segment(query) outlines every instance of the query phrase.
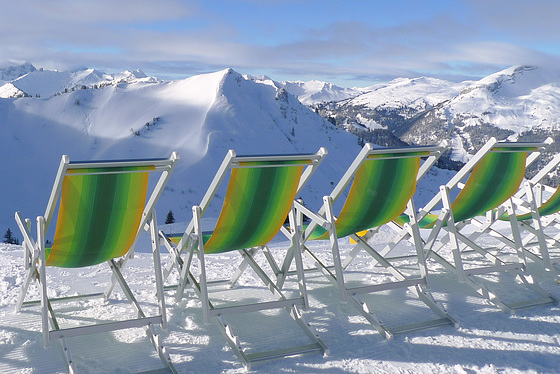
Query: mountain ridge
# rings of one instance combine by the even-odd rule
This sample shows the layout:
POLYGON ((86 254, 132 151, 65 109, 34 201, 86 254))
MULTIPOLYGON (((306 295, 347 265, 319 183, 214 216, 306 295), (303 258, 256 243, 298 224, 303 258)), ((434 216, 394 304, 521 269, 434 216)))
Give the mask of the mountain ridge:
POLYGON ((452 82, 431 78, 398 78, 388 83, 373 86, 366 92, 346 100, 311 105, 318 113, 340 127, 357 134, 367 141, 383 140, 385 145, 397 145, 403 142, 410 144, 428 144, 445 139, 454 144, 452 159, 464 163, 492 135, 500 139, 519 140, 542 140, 549 135, 557 139, 550 152, 560 150, 560 99, 560 69, 516 65, 476 81, 452 82))
MULTIPOLYGON (((292 85, 265 77, 244 76, 230 68, 181 80, 165 81, 146 76, 139 70, 110 75, 93 69, 51 73, 43 71, 29 72, 0 87, 0 149, 5 160, 16 160, 0 167, 1 173, 22 181, 20 185, 3 186, 9 201, 0 215, 0 224, 11 225, 14 209, 27 209, 38 215, 45 202, 62 153, 69 154, 72 159, 107 159, 139 157, 163 157, 177 149, 183 158, 162 200, 164 210, 173 209, 176 216, 189 215, 191 204, 196 204, 228 149, 233 148, 239 154, 272 153, 311 153, 326 145, 329 155, 303 196, 311 206, 320 205, 320 197, 330 192, 328 187, 340 176, 365 140, 384 146, 412 144, 435 144, 446 138, 454 147, 444 167, 456 167, 453 160, 464 161, 490 136, 513 140, 541 140, 552 135, 560 147, 560 87, 555 70, 516 66, 477 81, 451 82, 429 77, 403 78, 353 91, 352 95, 341 100, 304 105, 301 101, 303 91, 309 99, 325 96, 335 86, 317 81, 292 85), (76 85, 61 93, 38 97, 22 93, 12 82, 33 82, 33 76, 61 78, 76 85), (495 126, 500 118, 519 120, 517 128, 495 126), (30 170, 39 175, 30 175, 20 170, 30 170), (13 96, 2 99, 2 92, 13 96), (106 80, 108 84, 96 84, 100 80, 106 80), (14 203, 24 201, 21 208, 14 203)), ((332 91, 333 98, 341 93, 332 91)))
MULTIPOLYGON (((13 214, 18 209, 27 217, 34 217, 42 213, 48 198, 61 155, 68 154, 71 160, 147 158, 169 156, 172 150, 177 150, 182 159, 160 201, 160 215, 172 209, 177 219, 188 221, 192 205, 199 203, 220 163, 229 149, 234 149, 238 154, 303 153, 315 153, 323 145, 329 150, 329 156, 302 194, 303 199, 314 208, 320 206, 322 196, 330 192, 331 185, 360 149, 356 137, 337 128, 305 106, 285 90, 246 79, 231 68, 217 72, 191 77, 184 80, 153 83, 143 79, 95 88, 86 88, 48 97, 0 98, 0 153, 4 160, 11 160, 0 165, 0 173, 16 183, 3 184, 0 188, 6 199, 0 210, 0 227, 14 227, 13 214)), ((219 197, 209 211, 219 211, 221 204, 219 197)))

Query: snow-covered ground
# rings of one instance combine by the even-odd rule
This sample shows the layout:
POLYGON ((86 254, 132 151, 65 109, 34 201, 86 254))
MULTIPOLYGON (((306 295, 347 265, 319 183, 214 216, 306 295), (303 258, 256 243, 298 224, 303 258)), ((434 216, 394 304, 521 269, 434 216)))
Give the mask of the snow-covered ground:
MULTIPOLYGON (((430 262, 432 292, 437 300, 442 302, 458 323, 459 327, 448 326, 396 336, 388 342, 349 305, 339 302, 335 288, 323 277, 313 273, 307 276, 311 308, 304 314, 331 350, 326 357, 316 354, 292 357, 255 364, 249 372, 262 373, 343 373, 560 373, 560 307, 551 305, 519 310, 516 315, 508 315, 488 304, 472 290, 430 262)), ((27 308, 17 315, 14 307, 24 275, 21 246, 1 244, 0 253, 0 373, 51 373, 66 372, 65 363, 60 346, 54 341, 48 349, 43 349, 38 308, 27 308)), ((161 334, 179 373, 224 372, 232 373, 245 371, 214 324, 204 325, 200 305, 191 290, 183 301, 176 302, 171 291, 167 291, 169 328, 161 334)), ((78 370, 83 373, 134 372, 158 369, 161 364, 141 328, 68 339, 78 370)), ((267 347, 299 339, 292 328, 296 325, 283 313, 254 313, 230 319, 234 330, 247 342, 249 351, 254 347, 267 347)), ((90 269, 48 269, 50 294, 60 296, 81 292, 90 292, 103 287, 110 274, 109 267, 103 264, 90 269)), ((56 309, 65 325, 73 325, 99 319, 115 319, 131 311, 120 292, 116 292, 107 306, 102 300, 84 301, 56 309)), ((388 324, 414 321, 430 313, 401 291, 387 291, 368 298, 388 324)), ((134 259, 130 261, 125 275, 148 313, 155 310, 151 255, 140 244, 134 259)), ((210 278, 219 277, 236 266, 239 256, 235 253, 211 256, 210 278)), ((532 264, 531 268, 542 286, 560 298, 560 284, 532 264)), ((234 291, 243 299, 258 296, 251 283, 255 278, 248 272, 234 291)), ((491 278, 504 285, 511 297, 518 297, 517 286, 510 276, 502 275, 491 278)), ((384 280, 385 274, 372 271, 364 257, 359 257, 355 270, 364 267, 370 281, 384 280)), ((392 239, 391 231, 383 230, 373 238, 377 247, 392 239)), ((280 259, 287 242, 277 237, 272 245, 273 253, 280 259)), ((315 242, 311 247, 322 256, 328 257, 327 242, 315 242)), ((339 241, 344 252, 351 248, 346 238, 339 241)), ((402 253, 412 250, 412 246, 404 245, 396 249, 402 253)), ((36 287, 32 285, 30 295, 39 295, 36 287)))

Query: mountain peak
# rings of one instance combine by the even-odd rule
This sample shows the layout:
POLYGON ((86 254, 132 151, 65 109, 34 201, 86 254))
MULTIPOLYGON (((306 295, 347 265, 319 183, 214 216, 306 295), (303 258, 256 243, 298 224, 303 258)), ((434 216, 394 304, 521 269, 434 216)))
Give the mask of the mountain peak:
POLYGON ((25 62, 21 64, 8 66, 0 69, 0 80, 5 81, 11 81, 16 79, 26 74, 38 70, 30 63, 25 62))

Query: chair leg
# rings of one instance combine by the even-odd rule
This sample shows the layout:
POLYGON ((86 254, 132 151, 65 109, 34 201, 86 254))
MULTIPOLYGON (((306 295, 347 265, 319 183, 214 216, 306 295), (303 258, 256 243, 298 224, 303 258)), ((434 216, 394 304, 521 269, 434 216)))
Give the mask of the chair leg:
POLYGON ((69 374, 73 374, 77 373, 77 369, 75 364, 72 358, 71 352, 69 348, 66 339, 67 338, 61 337, 59 341, 60 341, 61 347, 67 363, 69 371, 69 374))
POLYGON ((178 301, 182 300, 184 293, 185 288, 186 288, 190 281, 189 280, 190 268, 194 254, 195 249, 195 245, 197 245, 197 241, 191 239, 187 247, 186 253, 186 257, 185 261, 182 261, 179 256, 177 259, 177 265, 179 272, 179 283, 177 286, 175 298, 178 301))
MULTIPOLYGON (((544 233, 544 229, 539 212, 538 211, 537 202, 540 200, 536 200, 531 185, 528 181, 525 185, 526 195, 531 206, 531 209, 535 235, 537 238, 539 245, 540 258, 544 265, 545 269, 551 270, 553 267, 547 245, 544 233)), ((542 199, 542 187, 539 183, 537 191, 537 195, 542 199)))
MULTIPOLYGON (((110 281, 107 287, 104 292, 104 299, 107 301, 109 298, 114 289, 114 288, 118 282, 118 281, 114 274, 112 274, 110 281)), ((131 251, 118 261, 121 268, 123 268, 129 260, 131 251)))
POLYGON ((277 274, 277 278, 276 285, 280 288, 282 288, 288 274, 292 261, 294 257, 294 250, 295 250, 293 246, 290 246, 288 249, 285 257, 279 272, 277 274))
POLYGON ((45 235, 44 231, 45 227, 45 221, 43 217, 37 217, 37 241, 39 253, 39 260, 40 262, 39 275, 41 302, 42 326, 44 347, 48 347, 50 342, 48 318, 48 307, 49 307, 47 295, 46 278, 45 249, 44 245, 45 241, 45 235))
MULTIPOLYGON (((135 309, 139 319, 143 319, 147 318, 136 298, 129 287, 121 273, 121 266, 117 264, 114 260, 110 260, 108 263, 120 286, 128 300, 133 307, 135 309)), ((170 369, 172 373, 177 373, 177 372, 173 365, 165 347, 162 345, 160 336, 154 332, 152 324, 144 325, 144 329, 147 335, 159 356, 162 363, 170 369)), ((158 319, 164 329, 164 315, 160 315, 158 319)))
POLYGON ((167 328, 167 322, 165 301, 165 297, 163 287, 162 270, 159 246, 157 220, 155 210, 152 210, 151 215, 149 222, 149 227, 151 239, 152 247, 152 251, 154 264, 154 268, 156 284, 156 294, 158 301, 159 312, 162 317, 162 328, 165 329, 167 328))
POLYGON ((173 245, 171 243, 165 236, 162 231, 158 231, 160 242, 166 249, 170 255, 170 258, 168 262, 163 271, 163 282, 165 282, 168 278, 174 267, 181 270, 183 262, 180 256, 179 250, 173 245))
MULTIPOLYGON (((244 258, 232 277, 229 282, 230 289, 231 288, 233 288, 241 276, 245 271, 249 265, 246 258, 244 258)), ((249 250, 250 255, 253 256, 258 252, 258 250, 262 248, 263 247, 256 247, 249 250)))
POLYGON ((301 248, 302 234, 302 215, 300 214, 296 217, 295 210, 293 206, 289 214, 292 230, 292 245, 294 248, 295 259, 299 290, 300 294, 303 298, 304 302, 303 309, 306 310, 309 308, 309 303, 308 299, 307 288, 304 271, 303 264, 301 248))
POLYGON ((197 247, 197 255, 200 268, 200 280, 199 284, 200 288, 200 298, 202 303, 203 319, 204 323, 208 324, 210 321, 210 308, 208 296, 208 287, 207 282, 205 261, 204 254, 204 248, 202 231, 201 224, 201 208, 198 206, 194 206, 192 209, 193 213, 194 227, 194 233, 196 237, 197 247))
POLYGON ((16 312, 20 312, 24 302, 29 286, 34 279, 38 279, 39 276, 39 272, 37 268, 37 264, 40 252, 39 250, 34 250, 36 246, 36 242, 32 238, 30 233, 31 229, 31 221, 28 219, 23 219, 18 211, 15 215, 16 222, 24 238, 22 245, 24 252, 24 266, 26 273, 16 305, 16 312))
POLYGON ((449 188, 446 186, 441 186, 440 191, 442 198, 443 208, 450 212, 447 218, 447 229, 448 233, 452 246, 453 256, 455 267, 455 272, 458 278, 459 282, 464 282, 465 280, 464 270, 459 243, 457 237, 457 233, 454 219, 453 214, 451 208, 451 204, 449 194, 449 188))
POLYGON ((332 251, 337 283, 341 297, 342 301, 347 301, 347 294, 345 286, 344 278, 338 243, 338 239, 336 231, 335 219, 332 207, 333 199, 329 196, 325 196, 323 200, 324 202, 325 211, 326 219, 330 224, 329 231, 329 237, 332 251))

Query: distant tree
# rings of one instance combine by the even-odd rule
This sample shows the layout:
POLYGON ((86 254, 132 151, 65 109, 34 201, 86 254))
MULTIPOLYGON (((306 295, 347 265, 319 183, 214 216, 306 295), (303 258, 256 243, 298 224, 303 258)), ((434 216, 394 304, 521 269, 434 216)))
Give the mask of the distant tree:
POLYGON ((171 224, 175 222, 175 219, 172 211, 170 210, 167 215, 165 222, 165 224, 171 224))
POLYGON ((13 235, 10 229, 11 228, 8 228, 4 236, 4 243, 11 244, 19 244, 19 240, 15 237, 13 235))

